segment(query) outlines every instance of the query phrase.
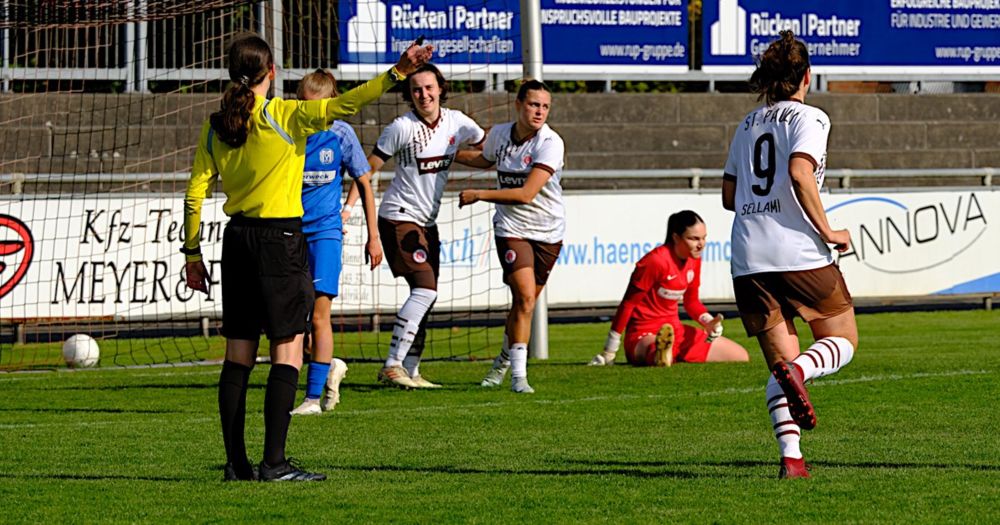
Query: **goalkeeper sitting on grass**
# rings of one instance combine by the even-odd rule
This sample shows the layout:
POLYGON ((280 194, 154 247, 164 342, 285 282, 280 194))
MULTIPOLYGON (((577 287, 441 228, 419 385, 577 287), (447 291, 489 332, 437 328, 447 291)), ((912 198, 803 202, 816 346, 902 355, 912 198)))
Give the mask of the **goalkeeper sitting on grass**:
POLYGON ((654 249, 639 260, 632 274, 628 287, 616 313, 603 351, 595 356, 589 364, 595 366, 612 365, 625 332, 625 349, 627 361, 634 366, 670 366, 676 362, 694 362, 749 361, 747 351, 736 342, 721 336, 723 330, 721 314, 713 317, 698 298, 701 266, 700 258, 705 245, 706 229, 703 220, 694 211, 684 210, 669 216, 666 243, 654 249), (701 329, 680 323, 678 304, 682 299, 687 313, 701 324, 701 329))

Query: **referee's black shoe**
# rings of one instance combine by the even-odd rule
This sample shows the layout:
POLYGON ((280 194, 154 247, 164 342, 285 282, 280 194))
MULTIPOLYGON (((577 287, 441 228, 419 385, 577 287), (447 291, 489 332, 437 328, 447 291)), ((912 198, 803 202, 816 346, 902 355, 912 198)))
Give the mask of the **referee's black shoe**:
POLYGON ((317 473, 313 473, 305 471, 299 468, 294 458, 289 458, 284 462, 274 467, 267 465, 263 460, 259 466, 259 481, 321 481, 326 480, 326 475, 317 473))
POLYGON ((258 480, 258 475, 256 469, 247 461, 244 466, 237 468, 231 463, 226 463, 224 470, 224 481, 254 481, 258 480))

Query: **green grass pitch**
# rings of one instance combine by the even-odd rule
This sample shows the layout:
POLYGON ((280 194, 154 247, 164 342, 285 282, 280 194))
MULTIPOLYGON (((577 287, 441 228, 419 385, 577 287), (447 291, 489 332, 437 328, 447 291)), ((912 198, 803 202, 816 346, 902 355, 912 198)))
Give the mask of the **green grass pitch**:
MULTIPOLYGON (((329 414, 292 420, 288 452, 331 479, 313 484, 221 483, 223 453, 216 411, 217 366, 0 375, 0 522, 259 522, 283 519, 301 523, 696 523, 995 522, 1000 520, 1000 376, 1000 312, 974 311, 860 315, 861 347, 852 364, 837 375, 819 380, 810 388, 819 418, 818 428, 804 435, 803 450, 814 467, 812 480, 777 481, 776 447, 764 405, 765 368, 756 345, 743 337, 738 321, 727 321, 725 333, 749 347, 752 360, 749 364, 679 365, 670 369, 596 368, 582 366, 602 345, 608 324, 551 326, 551 360, 529 363, 529 377, 538 394, 527 396, 477 386, 489 362, 430 362, 421 368, 426 376, 445 385, 444 390, 405 392, 375 386, 376 363, 353 363, 344 385, 342 405, 329 414)), ((262 405, 267 366, 259 366, 251 378, 247 435, 252 459, 259 460, 262 438, 262 405)))

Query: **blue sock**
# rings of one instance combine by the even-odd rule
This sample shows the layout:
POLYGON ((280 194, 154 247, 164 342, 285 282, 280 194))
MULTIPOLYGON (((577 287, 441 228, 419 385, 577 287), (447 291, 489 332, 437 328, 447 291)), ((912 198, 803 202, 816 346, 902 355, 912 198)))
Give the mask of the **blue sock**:
POLYGON ((317 399, 321 397, 324 383, 325 384, 330 367, 330 363, 322 363, 313 361, 308 364, 306 399, 317 399))

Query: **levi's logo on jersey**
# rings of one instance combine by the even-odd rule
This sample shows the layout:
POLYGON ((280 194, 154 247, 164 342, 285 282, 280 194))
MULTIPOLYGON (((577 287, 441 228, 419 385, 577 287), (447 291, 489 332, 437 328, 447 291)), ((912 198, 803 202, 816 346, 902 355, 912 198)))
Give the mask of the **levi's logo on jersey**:
POLYGON ((453 157, 446 155, 442 156, 423 158, 418 158, 417 161, 418 173, 422 175, 427 174, 437 173, 448 170, 453 161, 453 157))
POLYGON ((526 179, 526 174, 515 173, 498 171, 498 182, 501 188, 516 188, 523 187, 526 179))
POLYGON ((678 290, 673 290, 663 287, 659 287, 657 290, 657 294, 661 297, 668 300, 676 301, 680 301, 683 297, 685 291, 684 289, 678 290))

